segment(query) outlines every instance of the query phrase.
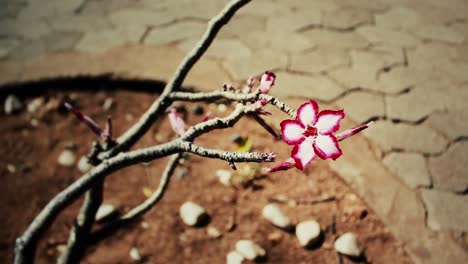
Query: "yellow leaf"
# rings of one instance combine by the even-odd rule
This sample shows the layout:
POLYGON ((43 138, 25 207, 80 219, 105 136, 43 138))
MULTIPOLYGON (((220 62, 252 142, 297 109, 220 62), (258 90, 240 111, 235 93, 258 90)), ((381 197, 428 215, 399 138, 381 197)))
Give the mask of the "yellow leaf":
POLYGON ((243 144, 236 148, 236 151, 239 152, 246 152, 250 151, 251 148, 253 143, 250 137, 247 137, 243 143, 243 144))
POLYGON ((143 194, 147 197, 149 198, 153 193, 153 191, 148 187, 143 187, 143 194))

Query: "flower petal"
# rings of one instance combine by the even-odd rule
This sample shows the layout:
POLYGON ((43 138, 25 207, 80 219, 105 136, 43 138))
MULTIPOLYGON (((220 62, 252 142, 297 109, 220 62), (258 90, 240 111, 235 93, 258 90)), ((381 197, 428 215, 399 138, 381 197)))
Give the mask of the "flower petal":
POLYGON ((297 145, 295 145, 291 153, 291 157, 295 160, 295 164, 296 168, 302 170, 314 160, 316 156, 316 154, 313 147, 314 138, 312 137, 308 137, 301 143, 297 145))
POLYGON ((332 110, 323 110, 325 111, 321 111, 318 115, 318 119, 315 125, 319 133, 323 135, 327 135, 336 132, 339 128, 339 122, 343 119, 345 115, 343 111, 343 110, 334 111, 332 110))
POLYGON ((305 129, 298 121, 294 120, 285 120, 280 123, 281 128, 282 136, 283 141, 290 145, 295 145, 301 143, 304 139, 303 133, 305 129))
POLYGON ((341 156, 342 152, 340 148, 339 147, 338 142, 334 135, 318 135, 315 140, 313 144, 313 149, 314 147, 315 152, 320 158, 325 159, 330 158, 334 160, 341 156))
POLYGON ((318 105, 314 100, 310 100, 310 101, 303 104, 298 108, 297 120, 303 124, 305 126, 313 126, 316 122, 317 121, 318 105))

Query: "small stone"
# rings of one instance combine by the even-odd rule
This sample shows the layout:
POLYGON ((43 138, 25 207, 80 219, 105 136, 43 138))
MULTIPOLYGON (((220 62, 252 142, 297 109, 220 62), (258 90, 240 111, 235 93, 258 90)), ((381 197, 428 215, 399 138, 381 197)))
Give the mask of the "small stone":
POLYGON ((283 235, 279 232, 274 232, 270 234, 269 234, 267 238, 270 241, 274 242, 278 242, 282 239, 283 235))
POLYGON ((219 104, 217 108, 218 110, 218 112, 222 113, 226 111, 227 110, 227 106, 224 104, 219 104))
POLYGON ((201 206, 195 203, 188 201, 190 202, 185 202, 180 208, 179 212, 182 219, 184 223, 190 226, 195 226, 200 223, 206 214, 205 209, 201 206))
POLYGON ((360 249, 356 235, 353 233, 349 232, 342 235, 335 241, 334 246, 335 250, 340 253, 351 257, 359 257, 361 254, 361 249, 360 249))
POLYGON ((42 105, 43 107, 44 102, 44 98, 41 97, 33 99, 31 102, 28 103, 27 108, 28 113, 29 113, 33 114, 37 112, 42 105))
POLYGON ((178 170, 176 176, 179 179, 181 179, 185 177, 186 175, 187 177, 188 171, 186 168, 182 168, 178 170))
POLYGON ((130 122, 131 121, 135 118, 134 117, 132 114, 128 113, 126 114, 125 115, 125 120, 130 122))
POLYGON ((9 115, 16 112, 20 111, 23 107, 23 105, 21 101, 14 95, 10 95, 5 99, 4 106, 4 110, 5 114, 9 115))
POLYGON ((31 126, 33 127, 37 127, 39 125, 39 121, 35 118, 32 118, 30 121, 31 126))
POLYGON ((238 252, 236 251, 232 251, 228 253, 226 257, 226 263, 229 264, 240 264, 244 261, 244 257, 238 252))
POLYGON ((95 218, 97 222, 102 221, 107 218, 116 213, 117 211, 117 210, 113 205, 109 204, 102 204, 99 208, 96 214, 95 218))
POLYGON ((274 225, 280 228, 286 229, 287 228, 291 226, 291 223, 289 217, 275 204, 268 204, 263 208, 262 212, 262 216, 274 225))
POLYGON ((145 222, 141 222, 141 227, 144 229, 148 229, 150 227, 149 223, 144 221, 145 222))
POLYGON ((226 186, 231 186, 232 182, 231 183, 232 177, 232 172, 228 170, 225 170, 221 169, 216 171, 216 175, 221 183, 226 186))
POLYGON ((142 260, 141 256, 138 249, 134 247, 132 247, 129 253, 130 257, 133 261, 138 262, 142 260))
POLYGON ((65 167, 70 167, 74 165, 76 161, 76 156, 74 152, 70 150, 66 149, 59 155, 58 160, 58 164, 65 167))
POLYGON ((202 115, 204 112, 204 108, 198 105, 196 105, 192 107, 192 112, 196 115, 202 115))
POLYGON ((102 106, 105 111, 108 111, 112 109, 113 106, 114 108, 115 103, 114 99, 110 98, 106 98, 103 104, 103 106, 102 106))
POLYGON ((214 238, 218 238, 222 235, 220 231, 216 228, 211 226, 207 228, 207 232, 208 236, 214 238))
POLYGON ((320 231, 320 226, 318 222, 314 220, 310 220, 299 223, 296 227, 295 233, 300 245, 303 247, 307 247, 312 245, 317 242, 318 238, 319 240, 321 229, 320 231))
POLYGON ((78 162, 77 168, 81 173, 85 173, 92 169, 93 166, 89 163, 89 159, 85 156, 82 156, 78 162))
POLYGON ((67 245, 65 244, 61 244, 56 246, 56 250, 58 254, 58 256, 62 256, 65 253, 67 249, 67 245))
POLYGON ((239 240, 236 244, 235 248, 242 256, 249 260, 254 260, 261 257, 264 257, 266 253, 264 249, 257 244, 250 240, 239 240))
POLYGON ((7 164, 7 165, 6 167, 8 172, 11 173, 15 173, 16 171, 16 167, 12 164, 7 164))

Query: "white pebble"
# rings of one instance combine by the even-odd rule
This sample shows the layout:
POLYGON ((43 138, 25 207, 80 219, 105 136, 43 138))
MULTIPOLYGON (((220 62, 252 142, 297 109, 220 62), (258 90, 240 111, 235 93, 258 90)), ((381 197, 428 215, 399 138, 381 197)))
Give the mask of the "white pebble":
POLYGON ((185 202, 180 208, 179 212, 182 219, 184 223, 190 226, 194 226, 200 223, 200 222, 205 214, 205 209, 199 205, 195 203, 188 201, 190 202, 185 202))
POLYGON ((4 106, 4 113, 8 115, 21 110, 23 107, 23 105, 19 99, 14 95, 10 95, 5 99, 4 106))
POLYGON ((335 241, 334 246, 336 251, 344 255, 350 256, 353 257, 358 257, 361 255, 361 251, 359 245, 356 235, 350 232, 349 232, 342 235, 335 241))
POLYGON ((226 111, 227 110, 227 106, 224 104, 219 104, 218 107, 217 106, 219 112, 222 113, 226 111))
POLYGON ((142 260, 140 259, 142 259, 140 254, 137 248, 133 247, 133 249, 132 247, 129 253, 130 256, 133 261, 138 262, 142 260))
POLYGON ((59 155, 58 160, 58 164, 62 166, 69 167, 73 166, 75 164, 76 160, 76 156, 74 152, 70 150, 66 149, 59 155))
POLYGON ((266 253, 264 249, 262 248, 257 244, 250 240, 239 240, 236 244, 235 248, 236 248, 237 253, 238 252, 247 259, 250 260, 254 260, 260 257, 264 257, 266 253))
POLYGON ((30 121, 30 125, 33 127, 37 127, 39 125, 39 121, 35 118, 32 118, 30 121))
POLYGON ((221 236, 221 232, 216 228, 211 226, 207 228, 207 233, 209 237, 215 238, 219 238, 221 236))
POLYGON ((226 257, 226 263, 229 264, 240 264, 244 261, 244 257, 239 253, 236 251, 232 251, 228 253, 226 257))
POLYGON ((110 216, 116 212, 116 208, 113 205, 109 204, 102 204, 99 208, 97 212, 95 218, 97 222, 101 221, 110 216))
POLYGON ((106 98, 103 104, 103 106, 102 106, 105 111, 108 111, 114 106, 115 102, 112 98, 106 98))
POLYGON ((221 169, 216 171, 216 175, 221 183, 226 186, 231 186, 232 182, 231 183, 232 177, 232 172, 228 170, 225 170, 221 169))
POLYGON ((142 223, 141 221, 141 227, 144 229, 148 229, 150 226, 148 222, 143 221, 142 223))
POLYGON ((296 227, 295 233, 300 245, 304 247, 310 246, 317 241, 320 235, 320 226, 318 222, 314 220, 310 220, 299 223, 296 227))
POLYGON ((82 156, 78 162, 77 168, 81 173, 85 173, 89 171, 93 167, 89 162, 88 158, 86 156, 82 156))
POLYGON ((33 99, 32 101, 28 103, 27 108, 28 113, 29 113, 33 114, 37 112, 42 105, 43 107, 44 102, 44 98, 40 97, 33 99))
POLYGON ((268 204, 263 208, 262 213, 263 217, 266 219, 274 225, 280 228, 286 228, 290 227, 291 223, 289 217, 275 204, 268 204))

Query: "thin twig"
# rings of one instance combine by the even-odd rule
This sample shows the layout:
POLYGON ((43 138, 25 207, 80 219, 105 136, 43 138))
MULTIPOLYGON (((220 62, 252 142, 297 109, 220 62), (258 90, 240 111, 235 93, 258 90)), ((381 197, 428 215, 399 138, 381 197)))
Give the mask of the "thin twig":
POLYGON ((140 118, 137 122, 122 135, 117 140, 118 144, 112 149, 104 155, 105 159, 129 148, 141 138, 147 131, 158 117, 170 106, 171 102, 169 95, 172 91, 179 89, 186 76, 195 63, 198 61, 211 44, 222 26, 229 22, 235 12, 251 0, 232 0, 219 14, 211 19, 205 32, 200 40, 195 46, 187 55, 183 60, 170 80, 166 85, 161 95, 140 118))
POLYGON ((92 242, 96 242, 98 240, 106 234, 115 229, 139 217, 148 211, 161 200, 166 191, 169 184, 174 171, 183 155, 183 153, 178 153, 171 158, 168 163, 161 177, 160 182, 158 187, 150 197, 142 203, 132 209, 123 216, 109 223, 105 226, 92 234, 92 242))

